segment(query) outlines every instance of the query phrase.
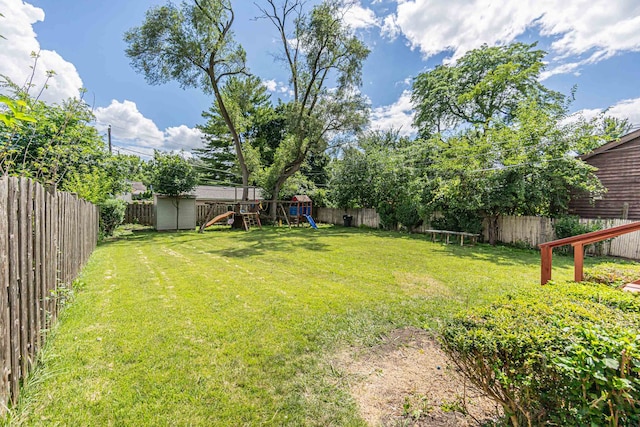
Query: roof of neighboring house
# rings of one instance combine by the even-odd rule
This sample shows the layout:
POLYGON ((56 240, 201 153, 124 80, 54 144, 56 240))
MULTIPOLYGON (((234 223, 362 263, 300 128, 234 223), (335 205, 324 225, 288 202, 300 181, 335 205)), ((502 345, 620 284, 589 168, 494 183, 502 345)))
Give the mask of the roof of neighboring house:
MULTIPOLYGON (((242 199, 242 195, 243 189, 240 187, 210 186, 201 185, 195 187, 195 189, 190 193, 195 196, 197 200, 208 200, 231 201, 237 201, 242 199)), ((256 187, 249 187, 248 196, 249 200, 262 200, 264 199, 261 188, 256 187)))
POLYGON ((634 140, 640 137, 640 129, 629 133, 618 139, 608 142, 587 154, 580 156, 581 159, 584 160, 603 153, 618 147, 624 144, 634 140))
POLYGON ((147 191, 147 187, 141 182, 137 181, 131 181, 130 184, 132 188, 131 194, 138 194, 143 193, 147 191))

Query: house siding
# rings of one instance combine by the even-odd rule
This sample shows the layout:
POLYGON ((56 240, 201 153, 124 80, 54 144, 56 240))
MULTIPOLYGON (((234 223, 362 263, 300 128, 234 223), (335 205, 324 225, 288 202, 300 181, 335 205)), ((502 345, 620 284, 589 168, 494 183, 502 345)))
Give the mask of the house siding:
POLYGON ((586 157, 585 162, 599 169, 596 174, 607 191, 600 200, 596 200, 592 204, 588 196, 580 195, 573 198, 569 207, 569 212, 584 218, 603 218, 612 219, 616 218, 640 220, 640 133, 636 137, 622 144, 613 146, 611 149, 586 157))

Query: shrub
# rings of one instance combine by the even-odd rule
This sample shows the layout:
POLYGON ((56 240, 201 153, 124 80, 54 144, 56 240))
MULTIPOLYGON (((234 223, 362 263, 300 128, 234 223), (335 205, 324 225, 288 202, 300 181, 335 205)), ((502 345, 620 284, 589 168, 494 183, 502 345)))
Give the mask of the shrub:
POLYGON ((115 230, 117 226, 123 222, 127 204, 125 201, 117 199, 107 199, 99 205, 100 213, 100 231, 103 236, 111 236, 115 230))
POLYGON ((442 328, 441 335, 444 349, 467 377, 502 406, 512 426, 551 425, 637 425, 640 409, 637 397, 640 392, 640 355, 638 344, 637 322, 640 318, 640 304, 636 296, 598 284, 573 284, 561 286, 549 285, 507 298, 475 311, 462 313, 442 328))
POLYGON ((579 222, 579 217, 575 216, 563 216, 555 219, 553 226, 556 236, 559 239, 578 235, 602 229, 602 225, 598 223, 594 223, 588 224, 579 222))
POLYGON ((430 227, 434 229, 466 232, 478 234, 482 234, 482 217, 472 211, 458 210, 453 209, 444 211, 442 216, 430 220, 430 227))

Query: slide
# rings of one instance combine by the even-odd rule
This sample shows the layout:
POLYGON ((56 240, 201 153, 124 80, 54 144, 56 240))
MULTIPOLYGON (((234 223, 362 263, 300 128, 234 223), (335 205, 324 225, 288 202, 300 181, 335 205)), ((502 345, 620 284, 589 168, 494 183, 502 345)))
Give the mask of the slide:
POLYGON ((306 218, 311 227, 315 229, 319 229, 318 228, 314 220, 311 216, 312 215, 305 215, 306 218))
POLYGON ((234 211, 230 211, 223 214, 219 215, 215 217, 206 224, 204 228, 206 228, 210 226, 223 219, 229 218, 230 217, 234 215, 234 211))

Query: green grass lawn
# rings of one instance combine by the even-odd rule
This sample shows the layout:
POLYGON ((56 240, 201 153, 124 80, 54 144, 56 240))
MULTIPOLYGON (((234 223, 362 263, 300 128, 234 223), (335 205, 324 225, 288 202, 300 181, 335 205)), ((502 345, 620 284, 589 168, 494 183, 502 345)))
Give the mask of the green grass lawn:
MULTIPOLYGON (((469 247, 432 243, 422 236, 335 227, 318 229, 267 228, 250 232, 219 230, 203 233, 137 233, 99 246, 84 271, 76 298, 65 311, 43 354, 41 367, 36 370, 8 422, 12 424, 94 426, 118 425, 153 426, 176 425, 228 426, 257 425, 363 426, 342 374, 330 365, 330 356, 344 345, 370 345, 394 328, 406 326, 432 327, 462 308, 482 303, 520 288, 538 286, 540 270, 538 252, 480 245, 469 247)), ((554 279, 572 278, 571 257, 555 257, 554 279)))

